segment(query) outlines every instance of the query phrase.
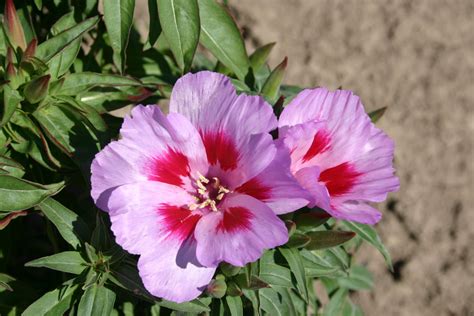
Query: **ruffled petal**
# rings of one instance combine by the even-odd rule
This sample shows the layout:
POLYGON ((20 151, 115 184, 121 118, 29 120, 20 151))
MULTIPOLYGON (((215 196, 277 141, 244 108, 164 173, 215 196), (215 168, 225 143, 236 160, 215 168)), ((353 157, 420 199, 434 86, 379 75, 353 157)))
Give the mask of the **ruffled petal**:
POLYGON ((309 167, 301 169, 297 172, 296 171, 295 177, 301 186, 309 192, 312 197, 308 206, 312 208, 312 207, 317 206, 327 211, 331 211, 331 198, 327 189, 326 186, 318 182, 317 180, 320 174, 320 168, 316 167, 309 167))
POLYGON ((216 267, 204 267, 196 260, 196 242, 191 238, 182 243, 177 243, 174 241, 167 241, 155 246, 140 256, 138 263, 139 274, 147 290, 153 295, 178 303, 189 301, 195 299, 203 292, 215 273, 216 267))
POLYGON ((259 174, 236 189, 237 192, 251 196, 265 203, 277 214, 282 214, 294 211, 307 205, 312 199, 311 195, 299 185, 293 176, 290 170, 291 159, 288 151, 282 142, 276 142, 277 148, 277 152, 272 162, 268 165, 266 169, 259 174))
POLYGON ((228 187, 233 188, 247 181, 262 171, 272 161, 275 151, 271 137, 268 132, 276 128, 277 121, 270 105, 266 103, 262 97, 242 94, 238 95, 229 78, 217 73, 204 71, 194 74, 188 74, 184 76, 175 84, 170 101, 170 111, 180 113, 186 117, 195 125, 201 136, 206 152, 208 162, 210 166, 209 176, 224 179, 228 187))
POLYGON ((96 155, 91 167, 92 196, 100 208, 104 209, 107 195, 115 188, 125 184, 147 181, 155 181, 175 185, 188 189, 192 189, 191 178, 196 177, 198 173, 205 174, 208 168, 205 150, 198 132, 192 124, 180 114, 163 115, 157 106, 138 106, 133 109, 131 117, 126 117, 121 130, 122 139, 111 143, 96 155))
POLYGON ((365 224, 373 225, 380 221, 382 214, 376 209, 365 203, 358 201, 351 200, 353 201, 347 201, 340 203, 336 202, 332 209, 330 213, 333 217, 345 220, 358 222, 365 224))
POLYGON ((233 194, 224 200, 222 206, 218 206, 221 211, 208 213, 201 219, 196 227, 195 233, 195 237, 197 241, 197 257, 199 262, 206 266, 217 266, 220 262, 224 261, 236 266, 243 266, 248 263, 257 260, 262 254, 264 250, 282 245, 288 241, 288 233, 284 224, 267 205, 252 197, 240 194, 233 194))
POLYGON ((249 135, 268 132, 276 128, 277 124, 277 120, 270 105, 260 96, 251 96, 243 94, 237 95, 236 91, 229 78, 221 74, 207 71, 202 71, 195 74, 187 74, 179 79, 174 86, 170 100, 170 112, 180 113, 186 117, 201 131, 205 132, 210 130, 215 131, 222 130, 239 140, 249 135))

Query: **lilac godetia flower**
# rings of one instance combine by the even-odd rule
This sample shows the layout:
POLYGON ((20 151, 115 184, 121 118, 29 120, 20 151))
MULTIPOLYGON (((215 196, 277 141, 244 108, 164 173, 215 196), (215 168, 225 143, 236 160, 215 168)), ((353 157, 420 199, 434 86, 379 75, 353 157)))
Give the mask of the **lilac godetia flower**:
POLYGON ((284 142, 291 153, 291 169, 300 184, 312 194, 313 198, 309 206, 317 206, 325 210, 336 218, 368 224, 375 224, 381 219, 381 213, 367 203, 370 202, 380 202, 386 199, 387 193, 398 190, 400 182, 394 174, 393 162, 394 144, 392 140, 372 123, 358 97, 349 91, 339 90, 331 92, 323 88, 303 90, 286 106, 279 119, 279 136, 284 142))
POLYGON ((311 198, 291 174, 289 152, 281 141, 274 141, 269 132, 277 128, 277 120, 270 106, 259 96, 238 95, 227 77, 210 71, 184 75, 174 86, 170 102, 170 114, 164 115, 157 106, 136 106, 125 120, 120 131, 121 139, 110 144, 97 154, 92 164, 92 196, 98 207, 109 213, 116 242, 130 253, 139 255, 138 269, 145 286, 153 295, 177 302, 189 301, 200 295, 212 278, 219 263, 224 261, 236 266, 242 266, 259 258, 264 250, 284 244, 288 239, 287 228, 277 215, 294 211, 306 205, 311 198))

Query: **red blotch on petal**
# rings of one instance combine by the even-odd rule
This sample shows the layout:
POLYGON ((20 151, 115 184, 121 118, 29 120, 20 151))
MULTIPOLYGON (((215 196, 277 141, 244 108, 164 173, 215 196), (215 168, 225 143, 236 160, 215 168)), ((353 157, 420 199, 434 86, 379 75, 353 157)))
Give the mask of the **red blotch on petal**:
POLYGON ((157 211, 161 217, 160 223, 163 227, 164 231, 169 233, 169 237, 177 238, 177 239, 182 241, 187 239, 194 231, 198 221, 201 217, 201 214, 192 213, 189 209, 177 206, 165 204, 160 206, 157 211))
POLYGON ((211 165, 215 165, 218 161, 220 163, 220 167, 224 170, 233 170, 237 168, 239 158, 239 154, 234 142, 231 138, 222 131, 208 131, 200 132, 206 151, 208 160, 211 165))
POLYGON ((332 196, 339 196, 346 193, 350 191, 356 182, 358 178, 361 174, 357 172, 351 164, 346 162, 331 168, 327 169, 322 172, 319 177, 319 182, 324 183, 331 197, 332 196))
POLYGON ((188 158, 183 154, 173 149, 168 147, 167 152, 160 156, 153 159, 151 163, 147 167, 148 179, 152 181, 157 181, 174 185, 179 186, 183 185, 182 177, 188 177, 190 171, 188 158))
POLYGON ((238 188, 236 190, 237 192, 251 196, 259 200, 264 201, 265 201, 271 198, 271 188, 264 185, 256 178, 253 178, 242 185, 238 188))
POLYGON ((330 139, 329 135, 326 131, 322 130, 319 130, 314 136, 311 146, 303 157, 303 162, 309 161, 317 155, 322 153, 326 151, 330 148, 330 143, 329 145, 330 139))
POLYGON ((217 227, 217 231, 219 231, 227 233, 231 233, 240 230, 246 230, 250 229, 251 225, 250 221, 253 217, 253 215, 248 209, 241 207, 230 207, 224 211, 222 220, 217 227))

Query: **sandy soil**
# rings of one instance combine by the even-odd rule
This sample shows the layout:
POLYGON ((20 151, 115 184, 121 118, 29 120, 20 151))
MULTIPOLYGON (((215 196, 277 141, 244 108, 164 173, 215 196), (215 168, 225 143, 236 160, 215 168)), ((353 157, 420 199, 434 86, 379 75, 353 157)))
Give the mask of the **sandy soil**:
POLYGON ((275 41, 277 45, 271 57, 271 65, 275 66, 287 55, 289 59, 287 83, 309 86, 323 85, 334 89, 340 86, 353 90, 360 96, 369 111, 387 105, 389 109, 378 125, 396 140, 396 165, 402 188, 380 207, 385 213, 378 228, 392 254, 396 272, 392 274, 385 268, 381 255, 367 246, 360 258, 375 275, 376 286, 374 291, 360 294, 356 298, 368 315, 474 315, 474 184, 474 143, 474 2, 469 0, 441 1, 433 0, 411 1, 343 0, 339 1, 307 0, 231 0, 238 22, 242 26, 250 52, 257 45, 275 41))

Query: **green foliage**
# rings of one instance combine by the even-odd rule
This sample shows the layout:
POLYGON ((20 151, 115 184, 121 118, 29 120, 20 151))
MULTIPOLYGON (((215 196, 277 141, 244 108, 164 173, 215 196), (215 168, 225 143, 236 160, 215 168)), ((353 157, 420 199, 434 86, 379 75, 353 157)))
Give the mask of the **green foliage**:
MULTIPOLYGON (((390 255, 373 227, 348 222, 336 223, 323 211, 306 209, 284 217, 291 237, 286 245, 265 252, 257 262, 239 268, 225 263, 219 266, 218 273, 201 297, 193 301, 179 304, 154 297, 146 290, 138 274, 136 257, 127 253, 115 243, 108 216, 97 209, 90 198, 90 164, 95 154, 117 136, 122 120, 108 113, 134 103, 150 104, 169 97, 174 83, 183 73, 205 69, 218 71, 230 76, 238 91, 264 96, 278 113, 302 88, 282 84, 288 59, 271 70, 266 61, 275 43, 264 45, 248 56, 240 31, 227 9, 227 1, 223 5, 213 0, 148 0, 150 24, 146 39, 141 39, 133 23, 135 0, 106 0, 100 12, 97 0, 71 1, 35 0, 25 1, 14 9, 12 1, 7 0, 0 35, 0 315, 233 315, 305 315, 310 309, 319 315, 361 315, 360 309, 350 301, 349 291, 370 290, 374 284, 370 272, 354 263, 353 254, 363 241, 377 247, 391 267, 390 255), (314 282, 322 283, 331 300, 324 307, 314 291, 314 282)), ((382 108, 369 114, 373 121, 378 120, 386 109, 382 108)))

